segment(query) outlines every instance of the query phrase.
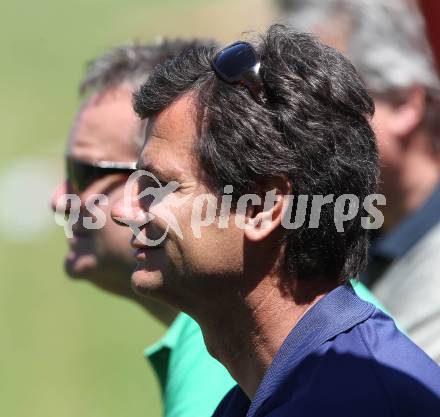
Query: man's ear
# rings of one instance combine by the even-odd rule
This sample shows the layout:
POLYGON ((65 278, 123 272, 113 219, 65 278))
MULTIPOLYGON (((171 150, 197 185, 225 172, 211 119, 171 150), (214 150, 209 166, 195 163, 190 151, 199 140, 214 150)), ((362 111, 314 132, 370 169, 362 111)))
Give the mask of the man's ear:
POLYGON ((403 98, 397 103, 393 105, 392 120, 392 131, 399 139, 404 140, 410 137, 415 130, 420 126, 423 121, 426 107, 426 92, 424 88, 419 86, 415 86, 409 89, 408 89, 403 98))
POLYGON ((288 195, 292 194, 292 185, 290 180, 284 175, 280 175, 272 178, 264 183, 262 186, 261 194, 262 202, 260 206, 254 206, 247 212, 247 226, 244 232, 246 238, 250 241, 257 242, 262 241, 279 229, 283 218, 289 205, 288 195))

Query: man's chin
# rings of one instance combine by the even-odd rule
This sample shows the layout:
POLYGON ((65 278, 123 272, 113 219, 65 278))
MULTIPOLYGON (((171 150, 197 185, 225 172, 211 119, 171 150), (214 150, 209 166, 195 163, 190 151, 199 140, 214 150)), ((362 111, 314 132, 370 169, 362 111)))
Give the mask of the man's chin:
POLYGON ((74 252, 70 252, 66 258, 64 265, 65 271, 70 277, 75 278, 82 278, 86 279, 91 276, 98 266, 98 262, 96 256, 91 254, 83 254, 79 255, 74 252))
POLYGON ((159 296, 160 291, 163 287, 163 283, 162 274, 160 270, 151 271, 145 270, 142 266, 138 265, 132 274, 131 278, 131 282, 133 290, 139 295, 144 296, 159 296))

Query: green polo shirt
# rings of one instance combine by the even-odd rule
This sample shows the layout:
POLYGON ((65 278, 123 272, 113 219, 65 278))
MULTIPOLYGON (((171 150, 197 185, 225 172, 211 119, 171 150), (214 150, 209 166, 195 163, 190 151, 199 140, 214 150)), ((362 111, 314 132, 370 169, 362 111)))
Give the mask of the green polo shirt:
MULTIPOLYGON (((219 403, 225 395, 236 383, 222 365, 216 360, 210 356, 206 349, 200 328, 194 320, 184 313, 180 313, 170 327, 164 337, 155 344, 145 350, 145 355, 154 369, 160 383, 164 405, 164 417, 207 417, 211 416, 219 403)), ((383 310, 383 308, 366 287, 361 282, 353 282, 353 286, 359 297, 374 304, 383 310)))
POLYGON ((165 417, 207 417, 212 415, 220 401, 225 395, 236 383, 222 365, 207 352, 200 328, 196 322, 184 313, 180 313, 170 327, 164 337, 152 346, 145 350, 145 355, 150 362, 158 378, 161 387, 165 417))

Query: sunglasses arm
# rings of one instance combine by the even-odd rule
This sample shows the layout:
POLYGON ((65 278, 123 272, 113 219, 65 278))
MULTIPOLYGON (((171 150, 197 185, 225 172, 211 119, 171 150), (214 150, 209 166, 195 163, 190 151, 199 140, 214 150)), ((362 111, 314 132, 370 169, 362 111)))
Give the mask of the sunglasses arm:
POLYGON ((243 79, 243 83, 250 91, 253 97, 261 104, 266 104, 267 100, 267 93, 263 82, 259 72, 260 67, 260 63, 258 63, 250 69, 243 72, 242 75, 243 79))

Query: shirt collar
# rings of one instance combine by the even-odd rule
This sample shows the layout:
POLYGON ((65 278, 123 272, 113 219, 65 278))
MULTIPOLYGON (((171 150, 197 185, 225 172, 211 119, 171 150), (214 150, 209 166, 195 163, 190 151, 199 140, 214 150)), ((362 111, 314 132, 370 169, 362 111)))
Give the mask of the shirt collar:
POLYGON ((254 416, 257 410, 275 391, 281 382, 302 359, 315 350, 324 342, 351 328, 370 317, 374 310, 374 306, 360 299, 349 284, 340 286, 329 293, 310 309, 291 331, 282 345, 265 375, 257 391, 247 415, 254 416))
POLYGON ((187 315, 186 317, 183 313, 180 313, 173 322, 163 337, 151 346, 146 348, 144 351, 144 356, 150 363, 158 378, 162 393, 164 393, 168 376, 168 370, 170 353, 175 347, 178 342, 179 337, 182 332, 187 315))
POLYGON ((172 350, 175 346, 179 337, 182 332, 185 320, 185 315, 181 312, 175 319, 167 330, 164 336, 152 345, 148 347, 144 350, 144 355, 146 358, 150 358, 157 352, 163 349, 168 349, 172 350))
MULTIPOLYGON (((339 286, 324 297, 310 309, 291 331, 275 356, 271 365, 265 374, 259 386, 255 396, 247 412, 247 417, 254 417, 264 402, 270 398, 282 382, 303 359, 326 341, 346 331, 369 318, 375 309, 373 305, 362 300, 356 295, 351 284, 339 286)), ((243 410, 249 402, 245 402, 246 397, 243 391, 237 387, 231 394, 231 403, 227 405, 227 409, 236 409, 238 416, 238 409, 243 410)))
POLYGON ((372 245, 370 250, 372 255, 392 260, 402 257, 434 226, 440 221, 440 182, 433 193, 415 213, 409 216, 393 229, 377 239, 372 245))

